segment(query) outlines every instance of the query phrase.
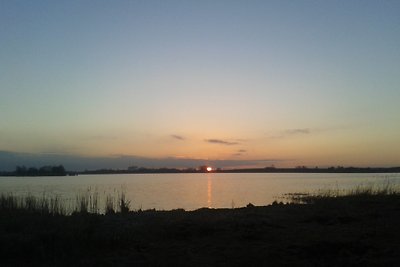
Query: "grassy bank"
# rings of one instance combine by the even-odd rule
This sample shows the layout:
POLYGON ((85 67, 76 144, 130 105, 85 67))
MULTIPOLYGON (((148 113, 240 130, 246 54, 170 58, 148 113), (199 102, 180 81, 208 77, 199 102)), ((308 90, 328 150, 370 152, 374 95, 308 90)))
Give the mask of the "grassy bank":
POLYGON ((338 266, 395 266, 400 261, 400 195, 397 190, 390 188, 361 188, 350 192, 328 191, 305 195, 301 194, 290 195, 291 204, 275 204, 258 208, 251 205, 245 208, 229 209, 201 209, 194 211, 175 210, 169 211, 129 211, 129 204, 125 199, 124 210, 116 207, 121 204, 121 198, 108 206, 114 209, 106 214, 97 214, 93 200, 77 200, 76 211, 67 216, 65 210, 58 199, 19 198, 9 195, 0 197, 0 266, 30 266, 34 265, 51 266, 161 266, 169 265, 178 266, 338 266))

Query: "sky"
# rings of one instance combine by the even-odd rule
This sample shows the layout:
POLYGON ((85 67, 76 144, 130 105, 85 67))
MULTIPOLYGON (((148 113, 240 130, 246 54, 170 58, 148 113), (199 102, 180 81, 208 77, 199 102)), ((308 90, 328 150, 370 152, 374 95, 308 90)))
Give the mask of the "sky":
MULTIPOLYGON (((312 1, 172 1, 32 1, 6 0, 0 2, 0 152, 13 164, 21 164, 15 155, 27 155, 61 160, 67 158, 106 159, 131 157, 133 166, 140 157, 142 165, 157 163, 166 167, 183 167, 183 162, 218 162, 219 167, 278 166, 400 166, 400 1, 312 1)), ((114 167, 105 160, 102 164, 114 167)))

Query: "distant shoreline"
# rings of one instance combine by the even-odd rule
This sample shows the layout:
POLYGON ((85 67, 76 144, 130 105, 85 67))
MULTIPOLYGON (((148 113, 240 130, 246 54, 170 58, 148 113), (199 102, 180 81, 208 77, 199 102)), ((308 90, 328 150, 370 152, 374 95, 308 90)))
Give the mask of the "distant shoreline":
MULTIPOLYGON (((72 176, 81 175, 104 174, 174 174, 183 173, 181 174, 190 173, 300 173, 371 173, 400 173, 400 167, 377 168, 365 167, 367 168, 351 167, 340 167, 318 168, 297 167, 295 168, 280 168, 269 167, 265 168, 232 169, 227 170, 219 169, 210 171, 206 171, 193 169, 158 168, 138 168, 134 170, 103 169, 96 170, 74 171, 67 171, 58 175, 57 174, 45 175, 46 176, 72 176)), ((30 177, 42 176, 44 175, 20 175, 15 172, 0 172, 0 176, 30 177)))
POLYGON ((400 167, 378 168, 371 168, 369 167, 365 168, 347 167, 349 168, 341 167, 319 168, 309 168, 305 167, 297 168, 278 168, 268 167, 266 168, 232 169, 227 170, 219 169, 211 171, 191 170, 183 169, 185 170, 177 169, 163 168, 159 169, 145 168, 139 168, 136 170, 116 170, 112 169, 90 170, 85 171, 81 172, 76 173, 80 175, 91 174, 147 174, 180 173, 400 173, 400 167))

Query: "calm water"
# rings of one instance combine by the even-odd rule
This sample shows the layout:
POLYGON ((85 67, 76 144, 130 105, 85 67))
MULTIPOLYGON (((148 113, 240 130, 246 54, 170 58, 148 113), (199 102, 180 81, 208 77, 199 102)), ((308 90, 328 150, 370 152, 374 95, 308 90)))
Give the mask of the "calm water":
POLYGON ((44 194, 48 196, 58 196, 68 203, 76 202, 76 195, 85 194, 88 190, 92 193, 97 192, 100 199, 104 201, 106 195, 118 196, 123 190, 131 203, 131 209, 162 209, 166 210, 180 208, 191 210, 203 207, 220 208, 242 207, 250 203, 257 205, 266 205, 281 197, 286 193, 311 192, 328 189, 343 189, 356 188, 357 186, 382 185, 389 183, 393 185, 400 185, 400 174, 269 174, 227 174, 204 173, 200 174, 137 174, 115 175, 84 175, 69 177, 0 177, 0 193, 12 193, 16 195, 24 195, 29 194, 40 196, 44 194))

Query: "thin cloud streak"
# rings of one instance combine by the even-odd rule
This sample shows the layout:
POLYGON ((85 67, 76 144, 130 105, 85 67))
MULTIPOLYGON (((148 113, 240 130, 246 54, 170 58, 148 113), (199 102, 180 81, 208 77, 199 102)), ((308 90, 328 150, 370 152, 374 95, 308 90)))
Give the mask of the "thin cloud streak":
POLYGON ((224 140, 216 139, 207 139, 204 141, 210 143, 214 144, 229 145, 237 145, 241 143, 237 142, 232 142, 224 140))
POLYGON ((296 129, 288 129, 283 132, 288 135, 307 134, 310 134, 311 132, 312 131, 308 128, 300 128, 296 129))
POLYGON ((110 141, 119 139, 116 137, 118 136, 108 135, 90 135, 92 136, 87 136, 83 138, 84 140, 97 141, 110 141))
POLYGON ((173 134, 172 133, 171 138, 178 140, 182 140, 181 141, 185 140, 185 137, 179 135, 173 134))
POLYGON ((274 135, 270 135, 269 138, 272 139, 280 139, 293 137, 300 136, 312 135, 324 133, 329 132, 335 132, 340 131, 347 130, 351 129, 351 126, 345 125, 339 125, 337 126, 321 128, 301 128, 285 129, 274 135))
POLYGON ((303 135, 308 135, 312 133, 311 129, 309 128, 295 128, 291 129, 287 129, 280 132, 282 133, 279 134, 270 136, 269 138, 274 139, 280 139, 289 137, 293 137, 303 135))
POLYGON ((244 152, 245 153, 248 151, 244 149, 240 149, 236 151, 237 152, 231 155, 237 157, 239 156, 242 156, 244 152))

